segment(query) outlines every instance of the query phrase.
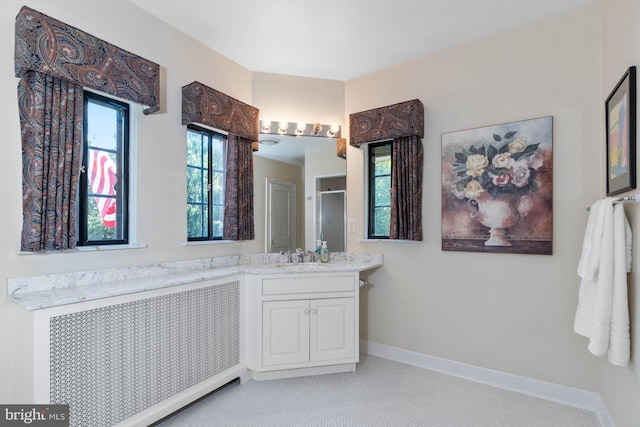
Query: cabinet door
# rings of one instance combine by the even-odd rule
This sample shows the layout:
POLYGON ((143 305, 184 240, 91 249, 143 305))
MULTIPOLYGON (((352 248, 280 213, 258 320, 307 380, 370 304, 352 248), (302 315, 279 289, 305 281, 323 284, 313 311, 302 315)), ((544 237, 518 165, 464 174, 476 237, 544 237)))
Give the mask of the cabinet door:
POLYGON ((310 300, 310 358, 311 362, 354 358, 355 354, 355 329, 354 306, 354 298, 338 298, 334 299, 310 300))
POLYGON ((309 300, 294 300, 292 301, 271 301, 263 303, 263 329, 262 333, 263 349, 263 366, 270 366, 309 362, 309 300))

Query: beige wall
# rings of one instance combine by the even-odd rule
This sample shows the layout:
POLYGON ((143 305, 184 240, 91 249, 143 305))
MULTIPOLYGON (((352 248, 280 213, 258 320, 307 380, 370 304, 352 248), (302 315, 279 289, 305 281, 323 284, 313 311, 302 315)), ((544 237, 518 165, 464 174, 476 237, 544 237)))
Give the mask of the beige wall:
MULTIPOLYGON (((637 288, 640 284, 640 251, 637 246, 638 240, 634 238, 634 271, 630 274, 629 299, 631 322, 632 362, 629 368, 617 368, 603 361, 600 376, 599 391, 617 426, 637 426, 640 422, 640 368, 638 364, 640 349, 640 327, 636 326, 640 320, 640 293, 637 288)), ((640 66, 640 0, 603 0, 602 5, 602 78, 601 97, 603 102, 628 67, 632 65, 640 66)), ((640 230, 640 205, 627 203, 625 209, 633 230, 640 230)), ((640 123, 639 115, 635 124, 640 123)), ((604 129, 601 134, 604 141, 604 129)))
MULTIPOLYGON (((417 98, 423 102, 425 109, 423 216, 424 239, 423 243, 383 243, 361 242, 360 235, 349 234, 348 250, 384 253, 384 266, 367 277, 372 286, 363 289, 362 339, 518 375, 594 391, 598 389, 597 374, 602 362, 587 353, 585 339, 572 332, 578 287, 576 267, 587 217, 586 207, 602 196, 602 150, 601 127, 599 7, 592 6, 470 44, 348 81, 346 87, 346 114, 417 98), (554 118, 554 231, 553 256, 454 252, 442 252, 441 247, 441 133, 549 115, 554 118)), ((363 226, 363 150, 348 147, 348 216, 357 220, 359 230, 363 226)))
MULTIPOLYGON (((97 3, 78 0, 32 0, 4 0, 0 7, 0 96, 5 102, 0 103, 0 114, 4 141, 0 146, 0 157, 3 161, 1 175, 0 198, 3 202, 0 211, 0 283, 5 284, 7 278, 61 272, 95 269, 236 254, 263 252, 263 237, 253 242, 210 245, 186 246, 186 211, 182 201, 186 200, 185 149, 186 127, 181 125, 181 87, 196 80, 208 85, 244 102, 251 103, 252 87, 252 73, 182 34, 123 0, 112 0, 107 7, 97 7, 97 3), (14 21, 19 9, 24 3, 33 8, 155 62, 161 65, 162 111, 149 116, 136 113, 137 129, 133 138, 139 160, 132 165, 137 171, 137 213, 134 220, 137 224, 136 242, 147 245, 144 249, 55 254, 51 255, 17 255, 22 225, 21 205, 21 153, 16 90, 18 79, 14 78, 14 21)), ((29 330, 22 311, 6 300, 6 292, 0 292, 0 342, 4 343, 0 355, 0 402, 27 401, 29 370, 29 330)), ((256 212, 264 212, 264 206, 256 206, 256 212)))
MULTIPOLYGON (((256 162, 256 240, 247 243, 185 246, 185 211, 176 200, 185 200, 184 158, 185 129, 180 120, 180 87, 196 80, 259 108, 273 120, 279 119, 346 123, 348 114, 419 97, 426 109, 425 163, 423 213, 424 243, 362 243, 362 233, 349 233, 348 250, 385 253, 385 265, 368 276, 370 286, 362 289, 362 339, 537 379, 600 392, 617 425, 632 426, 639 418, 640 374, 634 364, 629 368, 615 368, 588 353, 585 339, 572 332, 578 285, 576 267, 587 217, 585 208, 604 194, 603 99, 627 66, 640 63, 639 0, 610 0, 486 39, 345 82, 250 72, 162 23, 123 0, 115 0, 99 12, 93 3, 76 0, 29 0, 27 5, 162 65, 162 111, 150 116, 137 115, 137 242, 147 245, 144 249, 39 255, 18 255, 21 222, 21 151, 13 60, 14 18, 24 1, 5 0, 0 7, 0 96, 6 101, 0 105, 5 144, 0 144, 3 207, 0 211, 0 283, 14 277, 264 251, 264 194, 258 193, 266 177, 277 172, 296 176, 273 163, 256 162), (539 256, 444 252, 440 248, 440 135, 445 132, 547 115, 554 116, 554 256, 539 256)), ((0 292, 0 403, 24 402, 30 391, 29 318, 0 292)), ((363 173, 362 150, 348 147, 348 216, 356 220, 358 231, 363 227, 363 173)), ((638 319, 637 273, 633 273, 630 294, 633 325, 638 319)), ((640 228, 640 207, 629 205, 626 211, 635 229, 640 228)), ((634 354, 638 352, 639 331, 633 330, 634 354)), ((639 265, 640 257, 635 250, 634 263, 639 265)))
POLYGON ((303 122, 308 123, 337 124, 344 125, 344 82, 335 80, 329 80, 269 73, 255 72, 253 76, 253 82, 252 105, 260 109, 260 116, 274 121, 284 120, 292 123, 303 122))
MULTIPOLYGON (((490 38, 348 81, 346 88, 346 114, 419 97, 426 109, 425 161, 423 211, 424 243, 367 243, 349 234, 349 250, 383 252, 386 264, 367 279, 373 286, 364 290, 361 334, 368 340, 527 377, 599 392, 617 426, 636 426, 640 417, 640 372, 633 361, 629 368, 617 368, 587 352, 587 341, 572 331, 579 283, 576 272, 587 215, 585 208, 605 195, 603 110, 606 96, 628 66, 640 63, 640 1, 606 1, 490 38), (554 256, 504 255, 440 251, 440 142, 441 133, 552 114, 554 121, 554 256)), ((356 219, 362 228, 363 188, 362 151, 348 147, 348 216, 356 219)), ((632 326, 638 318, 640 303, 636 273, 630 275, 630 306, 632 326)), ((629 204, 625 207, 633 227, 640 228, 640 205, 629 204)), ((638 354, 640 333, 636 327, 632 332, 633 354, 638 354)), ((634 264, 640 263, 638 251, 634 251, 634 264)))

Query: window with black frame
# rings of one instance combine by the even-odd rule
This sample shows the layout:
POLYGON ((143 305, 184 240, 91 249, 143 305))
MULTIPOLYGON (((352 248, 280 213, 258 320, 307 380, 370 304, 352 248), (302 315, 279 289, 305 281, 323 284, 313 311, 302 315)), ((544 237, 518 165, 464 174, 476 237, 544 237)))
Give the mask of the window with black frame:
POLYGON ((223 236, 224 213, 225 177, 225 156, 226 136, 222 134, 206 129, 190 125, 187 128, 187 232, 189 241, 208 240, 221 240, 223 236))
POLYGON ((391 193, 392 176, 391 175, 391 164, 392 156, 391 141, 384 141, 386 142, 373 143, 368 146, 369 167, 368 166, 369 190, 368 195, 369 199, 368 234, 368 239, 388 239, 390 235, 391 193))
POLYGON ((85 246, 128 243, 128 182, 129 130, 129 105, 125 103, 85 90, 84 95, 83 128, 83 154, 78 215, 79 240, 77 245, 85 246))

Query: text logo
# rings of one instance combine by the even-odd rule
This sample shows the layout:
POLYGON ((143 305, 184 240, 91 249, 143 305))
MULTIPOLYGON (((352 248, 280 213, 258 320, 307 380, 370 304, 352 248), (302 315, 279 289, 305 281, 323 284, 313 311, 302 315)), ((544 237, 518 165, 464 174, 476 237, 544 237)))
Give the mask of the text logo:
POLYGON ((39 427, 69 427, 69 405, 0 405, 0 427, 32 426, 39 427))

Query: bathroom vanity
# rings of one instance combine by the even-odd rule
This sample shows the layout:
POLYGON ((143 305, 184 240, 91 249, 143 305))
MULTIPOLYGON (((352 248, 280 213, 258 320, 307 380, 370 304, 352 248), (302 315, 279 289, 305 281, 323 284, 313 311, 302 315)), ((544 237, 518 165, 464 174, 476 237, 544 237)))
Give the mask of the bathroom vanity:
POLYGON ((134 395, 139 398, 122 400, 110 417, 124 425, 147 425, 236 378, 257 380, 353 371, 359 358, 358 324, 360 272, 382 265, 382 254, 332 253, 330 263, 291 263, 280 254, 261 254, 224 257, 114 269, 76 272, 7 280, 8 298, 23 309, 17 315, 33 325, 32 347, 16 357, 32 361, 31 400, 37 402, 69 402, 76 425, 101 425, 103 402, 134 395))
POLYGON ((359 272, 330 272, 316 272, 251 276, 247 282, 247 366, 252 372, 253 379, 266 379, 325 373, 353 371, 359 355, 358 319, 359 307, 359 272))

